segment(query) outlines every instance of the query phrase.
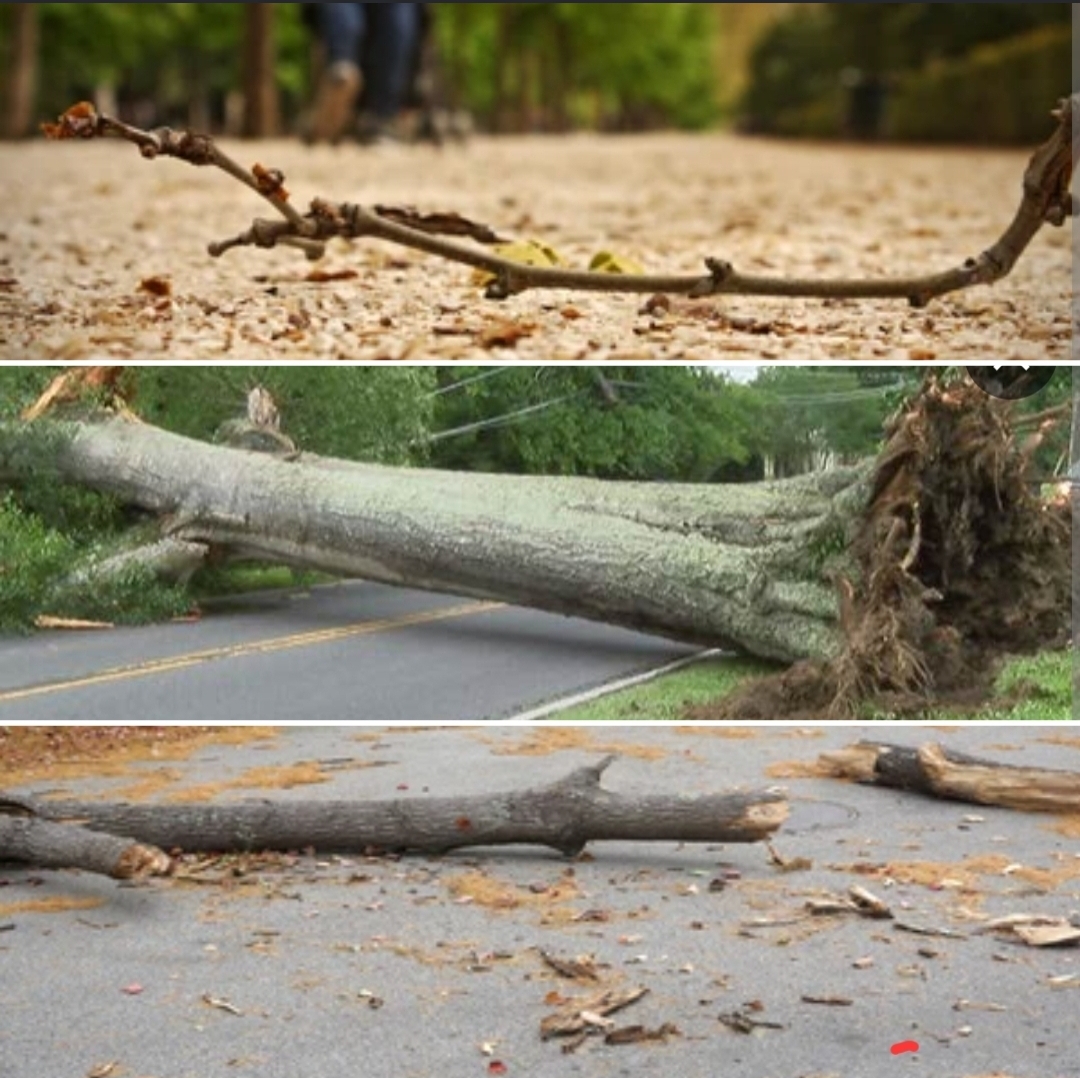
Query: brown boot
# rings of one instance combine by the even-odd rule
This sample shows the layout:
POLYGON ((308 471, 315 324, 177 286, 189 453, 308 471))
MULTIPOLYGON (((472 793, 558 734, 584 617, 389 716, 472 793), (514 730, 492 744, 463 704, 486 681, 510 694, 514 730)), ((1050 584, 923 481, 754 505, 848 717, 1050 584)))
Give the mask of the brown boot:
POLYGON ((310 131, 312 141, 336 143, 349 125, 354 107, 362 87, 362 75, 356 64, 345 61, 333 64, 323 75, 318 92, 310 131))

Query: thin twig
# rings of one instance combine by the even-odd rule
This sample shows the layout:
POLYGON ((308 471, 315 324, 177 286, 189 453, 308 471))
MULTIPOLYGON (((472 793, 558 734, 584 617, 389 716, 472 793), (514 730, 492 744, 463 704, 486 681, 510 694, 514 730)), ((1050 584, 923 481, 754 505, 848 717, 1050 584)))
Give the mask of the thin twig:
POLYGON ((1080 153, 1080 140, 1074 140, 1073 121, 1080 111, 1080 94, 1061 101, 1053 115, 1059 125, 1052 136, 1033 156, 1024 177, 1022 202, 1013 221, 998 241, 980 255, 947 272, 914 278, 827 280, 752 276, 739 272, 728 260, 707 258, 705 277, 630 275, 526 265, 442 237, 445 233, 491 244, 496 238, 492 231, 452 214, 423 216, 378 206, 374 211, 354 204, 313 200, 309 214, 301 215, 291 204, 282 173, 257 166, 247 171, 222 152, 210 136, 162 128, 147 132, 99 114, 85 102, 66 112, 57 125, 44 125, 45 134, 54 139, 117 137, 136 144, 145 158, 173 157, 198 166, 216 166, 267 200, 284 220, 257 220, 242 234, 210 246, 209 251, 214 258, 240 247, 271 249, 282 245, 300 249, 311 261, 322 257, 329 239, 380 239, 489 273, 493 277, 485 295, 497 301, 538 288, 615 293, 684 295, 694 300, 722 295, 742 295, 828 299, 906 299, 916 308, 926 307, 933 299, 978 285, 991 285, 1008 276, 1038 233, 1046 226, 1061 227, 1079 211, 1069 188, 1080 153))

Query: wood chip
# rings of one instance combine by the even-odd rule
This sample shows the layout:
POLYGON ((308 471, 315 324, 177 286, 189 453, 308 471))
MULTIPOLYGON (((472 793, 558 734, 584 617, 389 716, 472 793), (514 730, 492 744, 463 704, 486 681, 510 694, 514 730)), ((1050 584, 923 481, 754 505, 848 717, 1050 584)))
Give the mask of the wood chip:
POLYGON ((646 988, 634 988, 627 990, 609 989, 585 999, 570 1002, 557 1013, 544 1019, 541 1024, 541 1037, 545 1040, 561 1036, 573 1036, 595 1026, 596 1019, 603 1019, 638 1002, 650 991, 646 988))

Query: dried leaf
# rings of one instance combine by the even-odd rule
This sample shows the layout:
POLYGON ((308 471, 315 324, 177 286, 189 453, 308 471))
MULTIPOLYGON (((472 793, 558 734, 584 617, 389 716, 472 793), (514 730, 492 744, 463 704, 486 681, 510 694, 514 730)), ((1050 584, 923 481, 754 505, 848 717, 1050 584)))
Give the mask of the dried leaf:
POLYGON ((257 163, 252 169, 252 173, 260 193, 272 201, 280 203, 285 203, 289 201, 290 195, 284 185, 285 177, 281 171, 273 169, 268 169, 257 163))
POLYGON ((140 291, 159 298, 166 298, 172 296, 172 284, 169 278, 160 275, 143 279, 140 283, 139 290, 140 291))
POLYGON ((521 323, 508 320, 487 326, 479 333, 477 341, 483 349, 490 350, 496 348, 514 348, 519 343, 534 335, 538 327, 535 323, 521 323))
POLYGON ((57 124, 43 123, 41 129, 47 138, 53 140, 87 139, 97 137, 99 130, 99 116, 93 104, 84 101, 77 104, 66 111, 59 119, 57 124))
POLYGON ((108 1063, 97 1066, 91 1069, 87 1074, 86 1078, 109 1078, 117 1072, 120 1065, 118 1059, 108 1063))
POLYGON ((541 1024, 541 1036, 545 1040, 560 1036, 570 1036, 581 1033, 594 1025, 596 1019, 602 1021, 608 1016, 632 1005, 647 995, 649 990, 644 987, 621 991, 610 989, 583 1000, 569 1001, 559 1012, 544 1019, 541 1024))
POLYGON ((861 914, 876 919, 893 919, 893 913, 886 903, 864 888, 857 886, 850 887, 848 893, 861 914))
POLYGON ((242 1016, 242 1012, 227 1000, 217 998, 205 993, 201 998, 203 1002, 209 1007, 220 1010, 235 1016, 242 1016))
POLYGON ((326 271, 328 270, 313 270, 306 276, 305 280, 310 283, 324 284, 358 279, 359 273, 354 270, 326 271))
POLYGON ((421 214, 412 209, 383 206, 376 206, 373 211, 379 216, 389 221, 429 234, 470 238, 483 245, 506 244, 488 226, 474 222, 456 213, 441 213, 421 214))
POLYGON ((666 1023, 656 1030, 649 1030, 642 1026, 632 1026, 613 1030, 606 1035, 605 1044, 612 1046, 622 1046, 656 1042, 665 1043, 671 1038, 681 1036, 681 1032, 674 1024, 666 1023))
POLYGON ((751 1034, 757 1029, 780 1030, 786 1029, 781 1024, 757 1020, 742 1012, 734 1012, 729 1014, 720 1015, 718 1019, 722 1024, 736 1032, 747 1035, 751 1034))
POLYGON ((545 964, 561 976, 571 980, 581 980, 598 981, 599 977, 595 965, 595 961, 591 958, 587 958, 570 961, 560 959, 541 950, 540 955, 545 964))
POLYGON ((1028 946, 1036 948, 1043 948, 1072 946, 1080 946, 1080 929, 1073 926, 1066 921, 1061 924, 1035 927, 1017 926, 1014 930, 1015 934, 1028 946))

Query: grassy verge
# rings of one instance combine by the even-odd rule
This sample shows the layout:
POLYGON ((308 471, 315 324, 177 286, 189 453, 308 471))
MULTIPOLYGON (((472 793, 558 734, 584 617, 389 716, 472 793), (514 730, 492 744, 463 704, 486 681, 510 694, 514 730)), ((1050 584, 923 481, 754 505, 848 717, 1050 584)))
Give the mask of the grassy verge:
POLYGON ((314 587, 337 582, 337 578, 319 573, 294 570, 286 567, 266 565, 238 565, 202 572, 193 579, 191 587, 193 598, 197 601, 206 601, 211 599, 238 596, 252 593, 314 587))
MULTIPOLYGON (((553 715, 558 721, 579 723, 643 721, 685 721, 688 707, 717 702, 753 678, 775 672, 764 664, 732 659, 716 659, 704 662, 638 687, 553 715)), ((1043 721, 1064 721, 1073 719, 1072 685, 1073 657, 1069 650, 1016 659, 1006 664, 996 681, 993 699, 977 712, 944 709, 914 717, 922 720, 1043 721)), ((866 715, 867 721, 885 721, 898 716, 878 713, 866 715)))

